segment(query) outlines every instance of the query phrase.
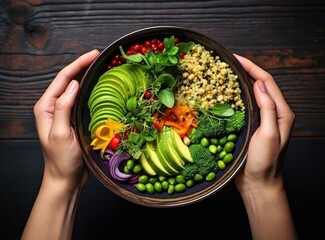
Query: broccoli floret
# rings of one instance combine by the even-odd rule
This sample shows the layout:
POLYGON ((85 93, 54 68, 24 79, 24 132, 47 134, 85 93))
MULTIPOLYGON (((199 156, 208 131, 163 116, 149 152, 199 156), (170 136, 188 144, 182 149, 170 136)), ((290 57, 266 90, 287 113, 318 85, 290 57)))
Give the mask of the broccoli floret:
POLYGON ((189 139, 190 137, 192 143, 199 143, 202 137, 212 138, 221 137, 225 135, 226 133, 226 123, 224 119, 212 117, 205 115, 202 116, 198 118, 198 126, 197 128, 193 128, 191 132, 190 131, 189 139))
POLYGON ((208 148, 206 148, 199 144, 192 144, 189 146, 189 150, 193 159, 193 163, 186 163, 183 170, 181 171, 181 175, 183 175, 185 179, 193 179, 195 175, 195 174, 199 174, 203 176, 206 176, 209 172, 218 170, 217 169, 217 160, 215 156, 210 152, 208 148))
POLYGON ((191 139, 191 143, 195 144, 199 143, 201 139, 204 135, 202 131, 197 128, 192 128, 190 132, 189 137, 191 139))
POLYGON ((227 134, 233 133, 237 133, 242 130, 245 124, 245 115, 244 111, 235 111, 235 112, 232 116, 227 119, 226 124, 226 130, 227 134))

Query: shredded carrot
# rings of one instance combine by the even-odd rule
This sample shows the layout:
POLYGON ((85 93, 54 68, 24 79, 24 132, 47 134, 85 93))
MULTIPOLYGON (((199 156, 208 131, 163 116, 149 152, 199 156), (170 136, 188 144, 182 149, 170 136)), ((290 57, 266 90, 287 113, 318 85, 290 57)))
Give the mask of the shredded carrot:
POLYGON ((162 111, 164 112, 156 112, 154 115, 154 125, 157 129, 158 131, 162 131, 164 125, 171 127, 179 134, 182 138, 188 135, 191 128, 193 127, 197 127, 198 123, 192 108, 186 105, 182 105, 184 106, 175 106, 171 108, 167 108, 162 111))

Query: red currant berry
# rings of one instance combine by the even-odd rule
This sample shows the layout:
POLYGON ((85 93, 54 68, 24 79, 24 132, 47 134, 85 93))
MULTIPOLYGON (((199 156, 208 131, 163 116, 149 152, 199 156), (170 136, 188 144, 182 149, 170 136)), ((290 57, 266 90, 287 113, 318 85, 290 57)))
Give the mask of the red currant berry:
POLYGON ((144 95, 145 100, 146 99, 150 99, 152 95, 150 91, 148 90, 147 90, 144 95))
POLYGON ((181 52, 179 55, 182 60, 186 54, 187 53, 181 52))

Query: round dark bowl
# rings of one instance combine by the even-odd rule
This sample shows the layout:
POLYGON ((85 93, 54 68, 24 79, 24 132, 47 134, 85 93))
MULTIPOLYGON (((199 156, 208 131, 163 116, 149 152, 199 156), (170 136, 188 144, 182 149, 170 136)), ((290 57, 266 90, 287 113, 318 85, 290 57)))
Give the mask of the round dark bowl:
POLYGON ((75 132, 81 147, 84 161, 95 177, 107 188, 119 196, 127 200, 140 205, 159 208, 176 207, 192 204, 205 199, 220 190, 234 179, 239 170, 244 166, 246 160, 248 147, 250 139, 259 124, 258 111, 252 91, 252 81, 236 58, 214 39, 201 33, 196 30, 172 26, 159 26, 155 27, 151 27, 132 32, 118 39, 103 50, 94 62, 87 69, 80 82, 80 90, 76 100, 73 112, 73 121, 75 132), (232 68, 234 74, 238 75, 242 93, 242 98, 246 107, 246 123, 244 128, 238 136, 233 162, 223 171, 218 171, 216 179, 211 182, 204 182, 197 184, 183 192, 171 195, 166 192, 154 194, 143 193, 138 191, 134 186, 128 183, 116 181, 111 177, 106 165, 104 164, 97 151, 92 150, 90 134, 88 130, 88 125, 90 121, 90 116, 87 102, 90 96, 92 90, 100 76, 106 71, 109 62, 119 51, 119 46, 124 46, 124 49, 135 43, 142 42, 148 39, 169 37, 174 35, 178 37, 182 42, 193 41, 202 45, 208 50, 212 50, 225 62, 232 68))

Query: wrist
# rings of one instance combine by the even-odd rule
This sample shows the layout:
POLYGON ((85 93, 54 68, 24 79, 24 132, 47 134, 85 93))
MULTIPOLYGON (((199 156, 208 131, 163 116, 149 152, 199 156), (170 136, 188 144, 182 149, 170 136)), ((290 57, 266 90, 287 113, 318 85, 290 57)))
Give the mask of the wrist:
POLYGON ((265 178, 255 179, 257 178, 251 179, 246 176, 245 178, 241 176, 241 177, 236 179, 236 186, 241 195, 243 199, 258 198, 266 195, 273 194, 284 191, 283 179, 279 174, 278 176, 270 178, 265 178))
POLYGON ((261 239, 266 240, 281 239, 296 240, 297 236, 289 205, 286 192, 284 188, 282 179, 278 179, 271 182, 255 184, 240 190, 241 195, 245 206, 250 223, 253 239, 261 239))
POLYGON ((62 201, 64 198, 69 199, 73 198, 78 196, 84 187, 80 185, 64 179, 56 179, 45 175, 42 182, 41 186, 41 190, 54 195, 58 198, 62 198, 62 201))

